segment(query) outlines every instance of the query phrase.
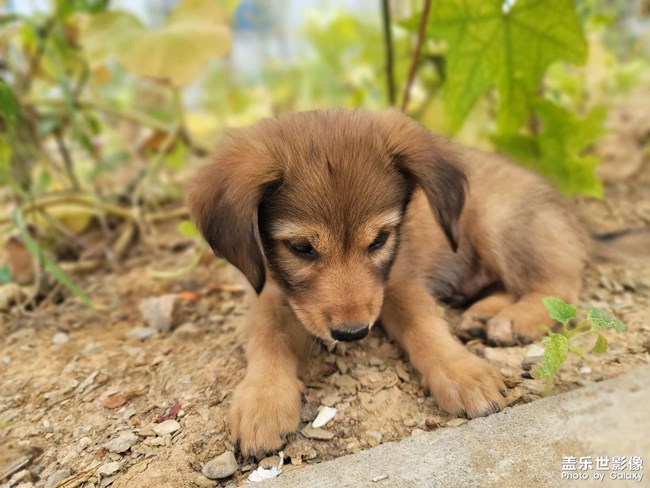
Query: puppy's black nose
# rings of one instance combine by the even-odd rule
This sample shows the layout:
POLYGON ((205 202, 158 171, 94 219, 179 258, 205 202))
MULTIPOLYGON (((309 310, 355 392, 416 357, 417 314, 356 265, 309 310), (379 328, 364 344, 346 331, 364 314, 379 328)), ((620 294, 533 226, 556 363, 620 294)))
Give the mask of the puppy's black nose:
POLYGON ((369 333, 369 324, 349 323, 346 324, 341 324, 334 327, 331 332, 333 339, 343 341, 353 341, 362 339, 369 333))

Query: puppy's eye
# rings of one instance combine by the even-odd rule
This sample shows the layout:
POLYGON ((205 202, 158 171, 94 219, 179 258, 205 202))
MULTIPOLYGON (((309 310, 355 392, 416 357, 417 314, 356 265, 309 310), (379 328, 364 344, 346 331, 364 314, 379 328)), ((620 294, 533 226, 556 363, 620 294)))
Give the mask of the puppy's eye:
POLYGON ((387 241, 389 236, 389 232, 385 231, 381 231, 376 237, 372 243, 368 246, 368 250, 371 252, 375 251, 379 249, 384 246, 384 245, 387 241))
POLYGON ((287 241, 285 243, 291 252, 300 257, 305 259, 314 260, 317 256, 316 252, 310 243, 306 241, 302 241, 293 243, 287 241))

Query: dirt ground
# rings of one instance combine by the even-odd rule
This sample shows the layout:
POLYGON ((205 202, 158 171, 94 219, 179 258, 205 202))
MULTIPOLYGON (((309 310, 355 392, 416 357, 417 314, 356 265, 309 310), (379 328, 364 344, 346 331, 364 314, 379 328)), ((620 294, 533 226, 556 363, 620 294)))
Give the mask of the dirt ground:
MULTIPOLYGON (((166 281, 152 276, 151 270, 175 270, 190 262, 197 249, 180 239, 173 228, 159 230, 159 241, 166 244, 156 253, 137 247, 118 273, 102 271, 76 279, 103 311, 93 311, 73 300, 45 305, 31 312, 12 310, 0 316, 0 482, 9 487, 135 487, 240 485, 258 464, 237 454, 238 469, 234 475, 216 482, 200 474, 205 463, 233 447, 228 441, 226 419, 233 388, 243 378, 246 298, 234 282, 231 268, 210 258, 192 274, 166 281), (145 327, 140 306, 143 299, 171 294, 176 303, 172 330, 158 333, 145 327), (155 432, 155 420, 179 401, 178 425, 166 421, 167 431, 155 432)), ((320 405, 336 406, 338 413, 324 428, 334 436, 331 440, 307 439, 301 432, 288 435, 284 470, 295 469, 406 437, 425 429, 451 428, 461 422, 442 412, 420 386, 418 377, 401 351, 377 329, 359 343, 337 344, 333 352, 314 341, 305 383, 301 428, 314 418, 320 405)), ((584 363, 573 356, 559 375, 554 394, 612 377, 650 361, 650 261, 632 264, 591 264, 585 272, 580 306, 610 307, 629 327, 620 335, 608 331, 609 351, 584 363)), ((650 225, 650 162, 648 157, 632 178, 607 185, 605 199, 576 198, 575 206, 594 233, 650 225)), ((476 339, 467 346, 497 365, 508 380, 510 408, 541 398, 543 383, 530 375, 540 353, 539 343, 523 347, 493 348, 476 339)), ((642 146, 637 139, 635 158, 642 154, 642 146)), ((261 461, 266 467, 275 460, 261 461)))

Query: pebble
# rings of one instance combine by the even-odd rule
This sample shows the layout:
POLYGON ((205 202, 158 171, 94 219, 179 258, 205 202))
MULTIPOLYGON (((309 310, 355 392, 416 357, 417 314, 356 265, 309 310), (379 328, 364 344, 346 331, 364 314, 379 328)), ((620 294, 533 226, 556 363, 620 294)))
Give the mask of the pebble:
POLYGON ((445 423, 445 426, 450 427, 454 427, 462 425, 468 422, 468 419, 460 418, 455 418, 450 420, 445 423))
POLYGON ((120 433, 117 437, 111 440, 104 444, 104 447, 109 451, 113 453, 122 453, 128 451, 139 439, 137 435, 129 431, 125 431, 120 433))
POLYGON ((53 336, 52 340, 53 344, 54 344, 58 345, 67 343, 69 340, 69 336, 67 333, 63 332, 58 332, 53 336))
POLYGON ((45 484, 45 488, 54 488, 59 485, 61 481, 65 480, 67 478, 71 475, 71 471, 68 469, 62 469, 56 471, 49 476, 45 484))
POLYGON ((321 428, 314 428, 310 423, 305 426, 301 431, 302 435, 309 439, 324 440, 330 440, 334 438, 334 434, 331 432, 321 428))
POLYGON ((314 420, 313 419, 312 426, 315 428, 319 428, 324 426, 332 419, 333 419, 337 412, 337 408, 332 408, 325 406, 323 406, 318 414, 314 420))
POLYGON ((333 407, 336 404, 341 401, 341 397, 339 395, 335 394, 330 394, 328 395, 327 395, 321 399, 321 403, 329 407, 333 407))
POLYGON ((139 307, 143 320, 149 327, 162 332, 169 332, 179 321, 179 311, 177 295, 173 294, 167 294, 156 297, 152 297, 145 299, 140 302, 139 307))
POLYGON ((153 428, 156 424, 151 423, 144 426, 138 431, 138 435, 144 437, 150 437, 155 436, 157 435, 154 429, 153 428))
POLYGON ((123 421, 124 420, 128 420, 132 417, 137 413, 135 409, 133 408, 129 408, 125 410, 122 416, 123 421))
POLYGON ((186 322, 181 325, 175 329, 173 335, 181 339, 190 339, 198 336, 201 332, 200 328, 195 324, 191 322, 186 322))
POLYGON ((207 478, 203 474, 195 472, 189 476, 191 483, 201 488, 211 488, 216 486, 217 482, 207 478))
POLYGON ((341 389, 342 392, 352 394, 356 393, 357 388, 358 384, 356 380, 346 373, 342 375, 338 375, 334 377, 334 384, 341 389))
POLYGON ((98 467, 97 473, 105 477, 111 476, 120 470, 121 466, 121 462, 111 462, 98 467))
POLYGON ((543 357, 544 353, 544 348, 536 344, 531 344, 526 348, 525 357, 526 358, 528 359, 533 358, 538 358, 543 357))
POLYGON ((92 444, 92 440, 90 437, 84 436, 79 439, 79 446, 83 449, 87 447, 92 444))
POLYGON ((157 334, 158 330, 154 328, 150 327, 135 327, 127 332, 124 336, 128 339, 134 339, 145 340, 157 334))
POLYGON ((584 366, 580 368, 579 372, 582 374, 589 374, 592 372, 592 368, 588 366, 584 366))
POLYGON ((181 426, 178 421, 171 419, 162 422, 158 424, 154 424, 151 428, 158 436, 162 437, 168 434, 171 434, 181 429, 181 426))
POLYGON ((201 472, 204 476, 212 480, 225 478, 235 473, 239 467, 232 451, 226 451, 219 456, 213 459, 204 465, 201 472))
POLYGON ((272 455, 274 456, 270 456, 263 459, 259 462, 259 466, 265 469, 269 469, 276 466, 280 463, 280 456, 276 455, 272 455))

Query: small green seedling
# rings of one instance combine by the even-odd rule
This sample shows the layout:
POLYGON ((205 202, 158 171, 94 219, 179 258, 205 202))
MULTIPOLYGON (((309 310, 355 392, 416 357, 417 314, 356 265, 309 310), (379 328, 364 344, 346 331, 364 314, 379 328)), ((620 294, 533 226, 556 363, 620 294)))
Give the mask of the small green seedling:
POLYGON ((554 383, 554 378, 567 358, 569 352, 576 354, 584 361, 588 361, 585 352, 581 346, 572 342, 578 338, 590 334, 596 334, 597 339, 592 352, 597 353, 605 353, 608 345, 606 337, 600 331, 607 329, 613 329, 620 333, 626 329, 625 325, 619 319, 593 307, 587 308, 587 318, 578 323, 575 327, 569 329, 569 322, 577 317, 576 307, 553 297, 545 297, 543 303, 548 312, 549 317, 561 323, 563 331, 556 333, 546 327, 548 335, 543 341, 544 349, 543 363, 533 374, 538 379, 546 378, 545 396, 551 393, 554 383))

